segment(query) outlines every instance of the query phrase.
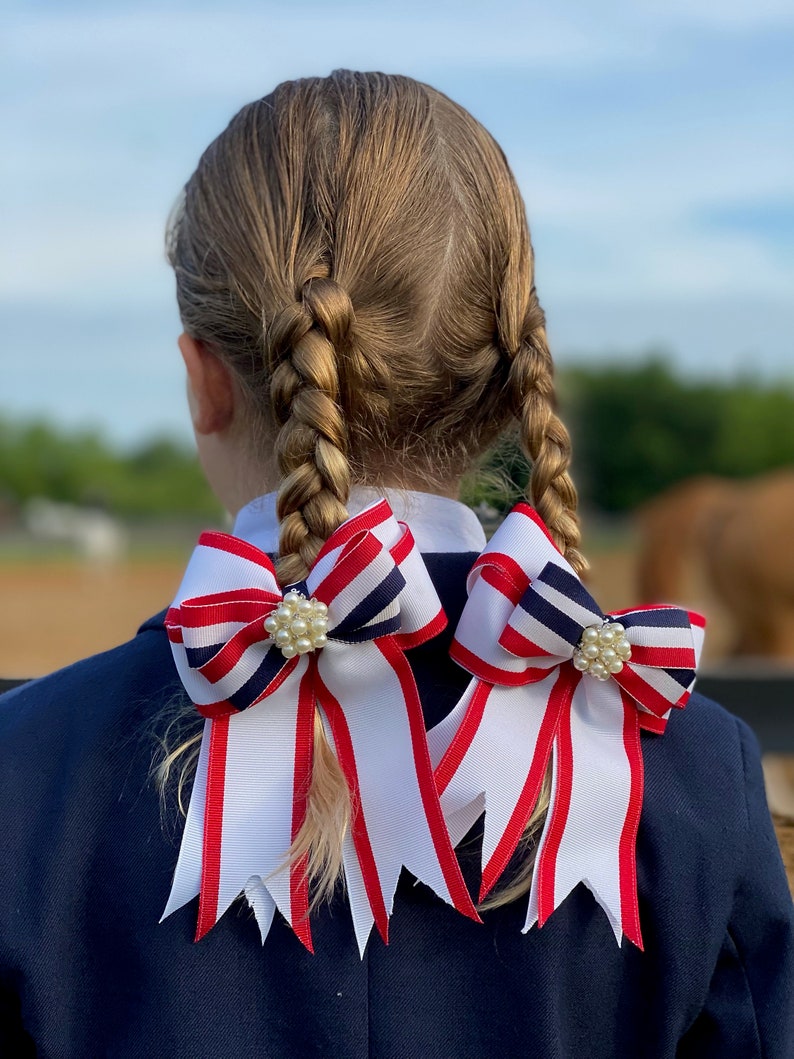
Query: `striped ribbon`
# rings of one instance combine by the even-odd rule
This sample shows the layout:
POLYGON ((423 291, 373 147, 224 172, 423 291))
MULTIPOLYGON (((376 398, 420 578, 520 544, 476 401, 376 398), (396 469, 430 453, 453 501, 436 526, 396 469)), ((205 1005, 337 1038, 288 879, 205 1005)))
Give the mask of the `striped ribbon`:
POLYGON ((374 922, 385 941, 398 877, 403 866, 464 914, 477 918, 453 851, 436 792, 417 689, 404 651, 436 635, 447 624, 440 602, 408 528, 397 521, 384 499, 344 523, 326 542, 305 582, 296 588, 328 606, 328 643, 314 652, 285 659, 262 625, 283 599, 270 558, 249 543, 223 533, 204 533, 192 557, 166 625, 179 676, 198 710, 207 718, 180 852, 164 918, 199 893, 198 941, 243 891, 254 911, 264 943, 277 907, 306 947, 312 949, 305 861, 285 867, 286 853, 304 822, 312 769, 313 726, 316 707, 348 784, 353 812, 343 847, 345 881, 358 945, 362 955, 374 922))
POLYGON ((473 567, 468 582, 469 595, 450 653, 474 677, 454 711, 427 735, 438 789, 453 844, 459 841, 485 808, 481 900, 491 891, 510 861, 537 801, 550 759, 552 764, 551 802, 539 843, 524 932, 544 922, 579 882, 585 883, 605 911, 619 943, 623 935, 642 949, 637 897, 635 848, 643 795, 643 764, 639 731, 663 733, 672 708, 684 708, 692 688, 703 639, 704 618, 672 606, 645 606, 605 616, 555 545, 537 513, 523 502, 514 508, 473 567), (620 672, 603 681, 577 671, 571 660, 585 628, 610 620, 622 623, 632 654, 620 672))

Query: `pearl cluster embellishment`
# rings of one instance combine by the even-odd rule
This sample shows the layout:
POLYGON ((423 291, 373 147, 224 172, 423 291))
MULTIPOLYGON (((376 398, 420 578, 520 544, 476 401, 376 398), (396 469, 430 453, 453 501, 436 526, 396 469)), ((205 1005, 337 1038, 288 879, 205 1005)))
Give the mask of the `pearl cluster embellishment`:
POLYGON ((579 643, 573 652, 573 665, 579 672, 586 673, 602 681, 608 680, 610 676, 621 672, 625 662, 631 658, 631 646, 625 635, 625 627, 618 622, 606 622, 600 625, 594 625, 584 628, 579 643))
POLYGON ((327 605, 313 598, 308 599, 302 593, 293 590, 286 592, 281 603, 264 621, 264 628, 286 659, 298 656, 322 647, 327 643, 327 605))

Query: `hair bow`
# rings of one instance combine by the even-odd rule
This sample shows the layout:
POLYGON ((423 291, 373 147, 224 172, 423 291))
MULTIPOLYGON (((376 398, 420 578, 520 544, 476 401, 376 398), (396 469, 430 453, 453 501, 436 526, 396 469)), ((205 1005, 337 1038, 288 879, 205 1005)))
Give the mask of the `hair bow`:
POLYGON ((247 542, 222 533, 202 533, 165 624, 180 678, 199 711, 207 718, 173 885, 163 918, 199 894, 197 940, 208 931, 243 890, 254 910, 264 942, 277 906, 302 942, 312 950, 305 863, 284 868, 287 851, 303 823, 312 767, 313 724, 316 705, 351 792, 352 819, 343 847, 345 880, 358 944, 362 955, 374 921, 385 941, 398 876, 403 865, 462 913, 477 919, 451 845, 435 789, 418 692, 404 651, 437 634, 447 624, 440 602, 407 525, 398 523, 383 499, 341 525, 326 542, 305 582, 282 593, 270 558, 247 542))
POLYGON ((524 932, 543 923, 580 881, 585 883, 606 913, 619 943, 623 934, 642 949, 637 898, 635 847, 643 794, 643 766, 639 730, 663 733, 671 709, 687 705, 702 645, 704 618, 672 606, 646 606, 605 616, 557 548, 536 511, 522 502, 510 513, 472 569, 468 583, 469 594, 450 653, 474 677, 454 711, 428 735, 441 802, 454 844, 458 842, 485 808, 481 900, 493 888, 514 853, 538 797, 550 757, 552 761, 552 799, 539 843, 524 932))

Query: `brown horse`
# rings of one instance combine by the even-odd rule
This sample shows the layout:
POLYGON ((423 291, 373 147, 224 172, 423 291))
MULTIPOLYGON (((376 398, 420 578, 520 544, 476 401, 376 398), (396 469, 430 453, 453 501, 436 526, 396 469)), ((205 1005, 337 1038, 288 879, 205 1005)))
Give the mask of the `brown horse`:
POLYGON ((638 562, 638 578, 641 595, 647 600, 682 600, 692 593, 693 575, 705 583, 727 612, 734 628, 730 653, 794 660, 794 469, 785 469, 742 481, 705 477, 689 479, 652 500, 638 512, 641 546, 638 562))

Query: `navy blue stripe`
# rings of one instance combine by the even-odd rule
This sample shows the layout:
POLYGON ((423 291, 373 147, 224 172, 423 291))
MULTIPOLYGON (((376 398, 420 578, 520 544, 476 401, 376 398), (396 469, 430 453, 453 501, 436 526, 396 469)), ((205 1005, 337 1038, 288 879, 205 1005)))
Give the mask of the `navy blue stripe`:
POLYGON ((289 585, 283 589, 283 595, 287 595, 287 592, 294 591, 310 599, 311 595, 308 589, 307 582, 304 580, 289 585))
MULTIPOLYGON (((406 585, 405 579, 398 567, 395 566, 381 584, 377 586, 355 607, 345 619, 333 628, 332 633, 335 638, 352 642, 351 635, 356 633, 364 626, 390 605, 399 595, 406 585)), ((367 635, 366 639, 373 638, 367 635)))
POLYGON ((538 583, 543 583, 556 590, 582 607, 591 611, 593 615, 593 624, 602 620, 601 611, 577 578, 569 574, 555 564, 550 562, 544 568, 538 577, 528 588, 519 603, 522 609, 572 646, 577 646, 584 627, 578 620, 572 618, 538 593, 535 587, 538 583))
POLYGON ((338 629, 329 634, 329 639, 340 640, 350 644, 370 641, 383 636, 398 632, 401 626, 400 614, 395 614, 393 617, 368 625, 357 630, 352 630, 343 637, 338 636, 338 629))
POLYGON ((671 628, 687 628, 691 626, 687 613, 678 607, 673 608, 660 608, 637 612, 633 614, 619 615, 613 619, 623 624, 625 628, 634 627, 671 628))
POLYGON ((553 562, 549 562, 543 569, 536 581, 540 581, 564 595, 579 606, 593 613, 595 621, 602 621, 604 616, 595 601, 578 578, 553 562))
POLYGON ((525 593, 520 602, 521 608, 543 625, 555 633, 572 646, 576 646, 580 639, 583 627, 581 624, 559 610, 552 604, 543 598, 530 586, 525 593))
POLYGON ((274 645, 269 649, 260 666, 237 692, 229 697, 228 701, 239 710, 247 709, 265 689, 278 673, 287 661, 280 650, 274 645))
POLYGON ((666 672, 678 683, 685 689, 688 688, 695 676, 695 671, 686 669, 667 669, 666 672))
POLYGON ((195 670, 200 668, 213 657, 225 645, 222 643, 200 648, 185 648, 186 657, 190 668, 195 670))

